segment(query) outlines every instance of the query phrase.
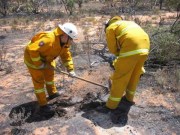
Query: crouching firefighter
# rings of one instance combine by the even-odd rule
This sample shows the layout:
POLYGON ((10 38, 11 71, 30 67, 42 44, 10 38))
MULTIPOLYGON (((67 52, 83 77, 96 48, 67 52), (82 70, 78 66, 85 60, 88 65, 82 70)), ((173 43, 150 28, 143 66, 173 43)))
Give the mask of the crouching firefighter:
POLYGON ((70 76, 75 76, 74 68, 72 59, 70 51, 69 52, 71 43, 72 45, 73 39, 77 39, 77 29, 75 25, 71 23, 66 23, 62 25, 60 25, 52 31, 46 32, 41 32, 35 35, 28 44, 25 49, 24 54, 24 63, 25 63, 32 78, 32 80, 34 87, 34 92, 37 98, 37 100, 41 110, 45 112, 51 112, 52 109, 47 105, 48 100, 47 102, 45 91, 45 85, 50 100, 51 99, 52 99, 59 96, 59 94, 55 86, 54 79, 54 75, 55 61, 54 61, 58 56, 60 57, 70 76))
POLYGON ((148 34, 142 29, 139 25, 132 21, 128 21, 122 20, 123 19, 119 16, 114 16, 108 21, 106 23, 105 29, 107 45, 110 53, 115 54, 116 58, 113 63, 114 69, 115 69, 113 75, 111 76, 112 84, 110 91, 110 95, 107 102, 105 107, 112 110, 115 110, 118 106, 121 100, 124 100, 130 103, 130 104, 134 104, 134 100, 133 100, 139 80, 141 74, 145 72, 143 67, 148 55, 150 47, 150 43, 148 34))

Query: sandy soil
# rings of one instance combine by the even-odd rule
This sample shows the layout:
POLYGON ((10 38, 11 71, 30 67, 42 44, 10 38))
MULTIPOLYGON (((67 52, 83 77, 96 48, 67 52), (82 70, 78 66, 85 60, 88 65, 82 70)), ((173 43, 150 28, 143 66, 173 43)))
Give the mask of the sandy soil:
MULTIPOLYGON (((24 47, 35 31, 37 23, 37 21, 30 26, 17 31, 12 31, 12 27, 7 25, 1 25, 0 31, 2 32, 0 35, 1 39, 0 44, 5 46, 7 51, 6 56, 6 60, 0 71, 0 121, 0 134, 4 134, 6 135, 11 134, 16 135, 20 134, 47 135, 53 134, 72 135, 85 135, 83 134, 92 135, 115 135, 119 134, 128 135, 176 135, 180 134, 180 99, 179 101, 180 94, 178 90, 169 89, 165 89, 159 86, 154 76, 155 72, 151 73, 153 71, 147 68, 147 73, 142 77, 136 93, 135 100, 136 104, 130 107, 128 113, 118 112, 119 118, 118 124, 113 123, 112 120, 113 113, 109 113, 105 114, 97 111, 96 109, 104 104, 108 97, 108 95, 104 95, 104 88, 79 80, 74 78, 70 78, 65 75, 56 72, 55 79, 57 88, 61 94, 61 96, 49 102, 56 112, 54 116, 43 116, 37 113, 37 109, 38 107, 35 96, 33 92, 33 86, 28 72, 23 62, 23 53, 24 47)), ((87 51, 73 57, 77 74, 78 76, 101 84, 108 87, 108 79, 113 70, 109 65, 109 63, 99 56, 92 53, 88 58, 87 51), (91 63, 95 61, 97 62, 91 67, 89 65, 89 58, 91 63)), ((80 33, 80 38, 76 45, 82 45, 81 42, 84 41, 84 36, 83 32, 87 25, 92 27, 88 30, 90 39, 96 39, 94 32, 100 25, 101 19, 105 20, 109 16, 103 17, 99 16, 94 18, 97 20, 96 26, 92 23, 83 24, 80 22, 75 22, 78 26, 80 33)), ((41 29, 49 29, 54 27, 60 20, 56 19, 55 20, 47 21, 41 29)), ((147 20, 146 16, 137 16, 146 20, 147 20)), ((88 17, 83 20, 89 20, 88 17)))

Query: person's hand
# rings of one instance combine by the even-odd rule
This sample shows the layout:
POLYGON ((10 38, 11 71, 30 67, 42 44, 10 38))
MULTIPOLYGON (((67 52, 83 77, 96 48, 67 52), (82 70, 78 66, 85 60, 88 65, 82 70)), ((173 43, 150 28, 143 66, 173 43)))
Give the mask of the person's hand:
POLYGON ((38 68, 40 69, 44 69, 46 66, 45 62, 44 64, 43 62, 42 65, 38 68))
POLYGON ((75 77, 76 75, 77 74, 73 71, 70 71, 69 74, 70 77, 75 77))

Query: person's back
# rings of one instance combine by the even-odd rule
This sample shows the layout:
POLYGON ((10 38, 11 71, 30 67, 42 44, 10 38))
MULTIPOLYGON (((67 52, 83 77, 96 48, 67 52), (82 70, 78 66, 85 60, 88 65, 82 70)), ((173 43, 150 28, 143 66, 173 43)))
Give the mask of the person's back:
POLYGON ((119 55, 119 53, 124 53, 140 49, 145 49, 149 50, 150 43, 149 38, 149 37, 145 31, 137 24, 135 22, 131 21, 129 21, 119 20, 115 22, 111 24, 110 24, 106 31, 107 38, 107 42, 109 43, 110 52, 112 47, 116 47, 112 50, 116 50, 114 49, 118 47, 113 45, 114 43, 115 45, 114 41, 111 40, 113 37, 114 36, 116 40, 116 44, 118 44, 120 48, 121 48, 119 52, 116 52, 116 55, 119 55), (110 33, 114 33, 114 35, 112 34, 110 33), (111 44, 112 42, 112 46, 111 44))
POLYGON ((49 51, 49 49, 53 44, 55 38, 55 34, 54 36, 53 31, 49 31, 51 32, 41 32, 35 35, 28 44, 25 49, 24 57, 24 61, 26 64, 27 65, 32 68, 36 68, 35 69, 39 67, 36 67, 35 62, 34 63, 32 57, 33 49, 35 53, 35 50, 40 50, 40 47, 42 51, 38 53, 41 53, 41 58, 44 53, 44 55, 47 54, 49 51))

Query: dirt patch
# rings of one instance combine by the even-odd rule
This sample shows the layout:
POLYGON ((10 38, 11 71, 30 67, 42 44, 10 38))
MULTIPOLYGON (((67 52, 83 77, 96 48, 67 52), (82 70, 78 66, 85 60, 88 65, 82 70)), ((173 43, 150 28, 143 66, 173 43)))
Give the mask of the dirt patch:
MULTIPOLYGON (((24 47, 33 33, 36 27, 30 28, 32 30, 26 31, 20 31, 12 32, 8 26, 2 26, 0 30, 4 33, 0 37, 0 43, 5 44, 8 49, 7 52, 7 62, 11 63, 12 72, 0 71, 0 93, 2 96, 0 99, 0 119, 1 125, 0 130, 0 134, 62 134, 62 132, 65 134, 101 134, 105 135, 112 134, 112 135, 119 134, 139 135, 147 134, 145 135, 160 134, 166 135, 173 134, 179 134, 180 120, 180 110, 179 91, 176 89, 167 89, 159 86, 154 74, 156 73, 157 67, 146 67, 147 72, 141 79, 135 98, 136 105, 128 107, 121 103, 119 109, 114 112, 100 112, 98 109, 104 106, 106 100, 109 96, 104 94, 104 88, 99 86, 60 74, 56 72, 55 79, 58 90, 61 94, 61 96, 50 101, 49 104, 54 110, 54 115, 43 115, 38 112, 39 107, 36 101, 36 98, 33 92, 33 86, 28 72, 26 67, 23 63, 23 53, 24 47), (4 30, 7 29, 9 33, 4 30)), ((88 80, 107 86, 109 77, 113 71, 109 64, 106 60, 98 55, 91 52, 89 57, 86 51, 73 57, 74 62, 77 75, 88 80)), ((96 23, 89 23, 86 27, 85 21, 81 22, 74 22, 85 28, 89 26, 92 27, 90 35, 92 39, 97 38, 96 34, 98 26, 102 26, 102 21, 106 20, 109 16, 100 16, 95 19, 96 23)), ((51 27, 55 27, 53 21, 60 22, 59 20, 53 20, 48 22, 43 26, 47 27, 49 23, 51 27)), ((148 16, 138 16, 143 21, 149 20, 148 16)), ((81 32, 80 40, 84 40, 83 29, 79 28, 81 32)), ((153 15, 154 20, 157 24, 157 20, 153 15)), ((106 51, 105 54, 108 58, 109 55, 106 51)), ((85 17, 87 20, 92 18, 85 17)), ((155 65, 156 63, 151 64, 155 65)))
POLYGON ((13 107, 9 115, 9 117, 11 120, 10 126, 21 126, 27 122, 28 123, 36 122, 41 121, 47 120, 53 117, 64 117, 65 119, 69 119, 75 116, 78 112, 82 111, 95 109, 97 107, 102 105, 102 102, 98 101, 98 99, 97 94, 93 93, 87 93, 83 98, 82 95, 79 99, 78 97, 73 98, 74 96, 61 95, 61 96, 49 101, 50 106, 52 107, 56 115, 46 114, 43 117, 43 114, 40 114, 39 109, 37 102, 31 102, 19 105, 20 106, 13 107))
MULTIPOLYGON (((180 133, 179 128, 179 108, 178 91, 171 92, 163 90, 157 83, 153 74, 145 74, 141 79, 135 98, 136 105, 126 108, 126 112, 122 111, 122 104, 118 111, 105 113, 97 111, 98 108, 103 106, 109 95, 104 95, 104 88, 76 79, 64 75, 64 82, 62 73, 56 75, 57 86, 61 96, 49 101, 50 106, 52 107, 55 113, 54 115, 48 115, 44 116, 38 113, 38 106, 35 97, 34 97, 32 84, 28 74, 21 75, 19 70, 22 69, 24 74, 26 68, 22 65, 12 73, 14 74, 8 74, 3 77, 5 81, 3 81, 1 89, 2 89, 1 94, 6 95, 0 99, 1 106, 2 111, 0 119, 2 123, 2 134, 13 133, 13 134, 20 133, 30 133, 38 131, 38 127, 48 127, 49 124, 55 125, 58 124, 59 128, 66 131, 63 127, 70 126, 74 120, 75 119, 82 122, 82 118, 88 120, 94 126, 99 128, 105 134, 107 134, 115 132, 109 129, 117 130, 113 128, 122 129, 130 134, 132 132, 135 134, 163 134, 180 133), (131 125, 132 127, 127 130, 126 126, 131 125), (13 75, 16 78, 12 78, 13 75), (168 129, 165 131, 162 129, 168 129), (10 96, 11 100, 9 101, 10 96), (67 125, 67 123, 71 124, 67 125)), ((92 67, 88 67, 87 57, 78 58, 74 61, 76 65, 86 65, 86 69, 76 67, 77 74, 86 79, 99 83, 103 85, 107 85, 109 77, 113 70, 108 63, 99 58, 95 55, 91 55, 91 59, 97 61, 97 64, 92 67)), ((43 128, 45 132, 52 132, 47 128, 43 128)), ((51 127, 54 133, 58 133, 60 132, 51 127)), ((73 134, 73 130, 68 127, 67 130, 73 134)), ((151 70, 147 70, 147 72, 151 72, 151 70)), ((119 133, 119 130, 115 133, 119 133)))

